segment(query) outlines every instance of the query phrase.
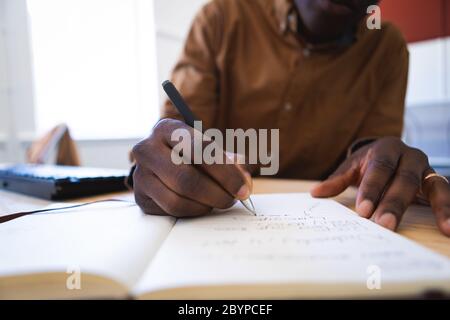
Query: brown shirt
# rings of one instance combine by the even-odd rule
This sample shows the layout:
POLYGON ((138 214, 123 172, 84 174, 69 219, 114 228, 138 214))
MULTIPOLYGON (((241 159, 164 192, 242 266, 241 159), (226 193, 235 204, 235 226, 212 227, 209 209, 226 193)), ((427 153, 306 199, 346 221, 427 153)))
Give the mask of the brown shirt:
MULTIPOLYGON (((280 177, 311 179, 326 178, 344 158, 348 147, 362 137, 401 136, 408 66, 408 53, 405 41, 398 30, 390 24, 383 23, 381 30, 369 30, 363 20, 354 32, 354 41, 346 44, 342 41, 327 45, 311 46, 301 39, 297 31, 298 15, 292 0, 215 0, 205 5, 195 18, 180 58, 173 71, 172 80, 198 117, 203 121, 203 128, 215 127, 222 130, 229 128, 280 129, 280 177)), ((181 118, 170 102, 165 102, 162 112, 162 117, 181 118)))

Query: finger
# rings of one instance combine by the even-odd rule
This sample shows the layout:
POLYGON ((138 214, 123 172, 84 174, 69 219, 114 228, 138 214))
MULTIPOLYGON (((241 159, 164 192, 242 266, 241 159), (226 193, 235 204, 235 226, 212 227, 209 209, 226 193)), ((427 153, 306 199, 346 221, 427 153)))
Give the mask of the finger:
POLYGON ((149 200, 142 201, 142 198, 145 197, 153 200, 158 207, 162 209, 165 213, 175 217, 188 217, 204 215, 210 212, 212 208, 189 199, 187 199, 177 194, 162 183, 157 176, 149 172, 147 173, 135 174, 135 183, 139 192, 135 192, 140 196, 135 200, 139 200, 144 206, 149 205, 149 200))
POLYGON ((435 177, 426 182, 429 186, 426 196, 430 203, 432 209, 436 217, 437 224, 442 233, 450 237, 450 187, 445 180, 441 178, 435 177))
POLYGON ((212 179, 193 165, 185 164, 176 165, 170 160, 172 151, 168 146, 164 146, 157 155, 153 153, 148 153, 147 158, 148 168, 169 188, 178 194, 184 197, 203 204, 209 207, 224 209, 231 207, 236 202, 234 198, 212 179))
POLYGON ((137 205, 141 208, 144 213, 152 215, 167 215, 167 213, 162 209, 150 198, 144 194, 138 191, 139 192, 135 192, 135 200, 137 205))
POLYGON ((391 230, 395 230, 408 206, 413 202, 417 193, 420 189, 423 174, 428 167, 428 162, 425 155, 412 149, 401 157, 397 170, 392 181, 386 189, 374 213, 375 222, 382 226, 391 230))
MULTIPOLYGON (((251 191, 251 187, 248 183, 247 178, 234 162, 233 159, 229 159, 224 151, 219 148, 216 150, 220 150, 220 163, 207 164, 202 160, 198 166, 224 189, 235 198, 242 200, 248 199, 251 191)), ((205 137, 198 133, 194 134, 194 129, 186 125, 182 125, 178 122, 170 121, 159 131, 163 136, 164 140, 169 147, 173 148, 180 143, 179 140, 172 139, 172 134, 174 130, 181 129, 186 130, 189 134, 191 138, 191 155, 182 155, 184 156, 188 156, 189 160, 195 159, 196 146, 201 143, 204 149, 206 146, 216 142, 210 141, 199 141, 195 142, 195 139, 205 137)))
POLYGON ((313 188, 310 193, 314 197, 319 197, 317 198, 326 197, 330 197, 335 196, 345 191, 348 187, 356 182, 358 178, 358 171, 357 167, 348 167, 348 164, 346 167, 340 168, 331 176, 326 180, 322 182, 313 188))
POLYGON ((356 210, 359 215, 366 218, 370 218, 372 215, 387 186, 394 175, 396 171, 401 153, 399 150, 393 149, 394 150, 375 148, 370 153, 367 160, 366 169, 361 180, 356 200, 356 210))

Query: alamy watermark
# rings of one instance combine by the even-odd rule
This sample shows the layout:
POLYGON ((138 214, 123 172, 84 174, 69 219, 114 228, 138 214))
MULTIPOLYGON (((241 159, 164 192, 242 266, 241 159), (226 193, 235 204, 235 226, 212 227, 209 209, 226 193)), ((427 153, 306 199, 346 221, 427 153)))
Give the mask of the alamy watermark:
POLYGON ((172 148, 171 157, 172 162, 177 165, 186 164, 231 164, 236 163, 241 164, 260 165, 260 175, 267 176, 277 174, 279 169, 279 129, 248 129, 244 131, 243 129, 225 129, 225 136, 223 132, 217 129, 208 129, 203 132, 202 121, 194 121, 194 131, 183 128, 176 129, 172 133, 171 140, 177 144, 172 148), (241 156, 233 157, 229 154, 236 154, 241 156))
POLYGON ((81 271, 80 267, 74 266, 69 266, 66 271, 67 275, 68 273, 69 275, 66 280, 66 288, 69 290, 81 290, 81 271))
POLYGON ((372 6, 368 6, 366 13, 368 14, 368 17, 366 21, 366 25, 369 30, 372 30, 377 29, 377 30, 381 29, 381 8, 377 5, 370 5, 372 6))
POLYGON ((377 265, 369 265, 366 270, 367 275, 368 275, 366 283, 367 289, 372 290, 381 290, 381 268, 377 265))

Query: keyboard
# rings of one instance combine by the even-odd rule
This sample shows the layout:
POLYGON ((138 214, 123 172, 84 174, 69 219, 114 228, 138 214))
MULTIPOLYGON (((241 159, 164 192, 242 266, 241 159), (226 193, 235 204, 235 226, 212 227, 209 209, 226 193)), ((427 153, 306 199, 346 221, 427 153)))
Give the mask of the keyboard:
POLYGON ((124 170, 107 169, 80 167, 45 165, 19 164, 21 165, 8 165, 0 166, 0 188, 11 191, 25 194, 49 200, 60 200, 76 198, 126 190, 125 180, 128 175, 128 171, 124 170))

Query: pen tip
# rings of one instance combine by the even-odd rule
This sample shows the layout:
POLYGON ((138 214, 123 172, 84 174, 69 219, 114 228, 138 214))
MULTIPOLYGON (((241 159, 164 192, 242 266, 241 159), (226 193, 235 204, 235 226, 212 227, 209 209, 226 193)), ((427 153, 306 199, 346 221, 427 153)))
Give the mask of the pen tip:
POLYGON ((249 198, 245 200, 241 200, 242 205, 250 212, 254 215, 256 216, 257 215, 255 209, 255 208, 250 198, 249 198))

